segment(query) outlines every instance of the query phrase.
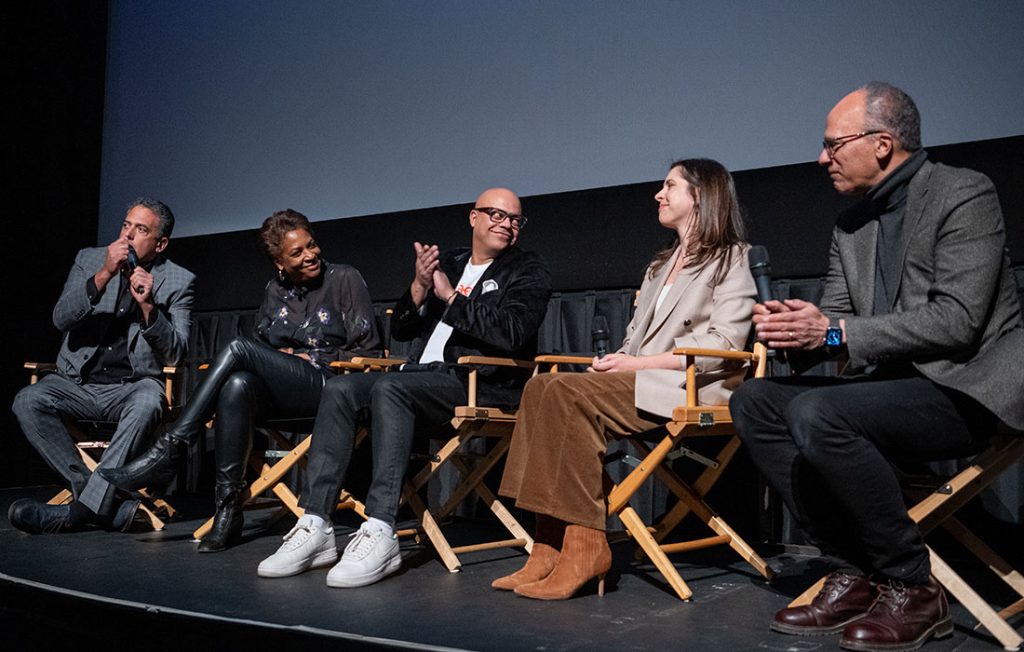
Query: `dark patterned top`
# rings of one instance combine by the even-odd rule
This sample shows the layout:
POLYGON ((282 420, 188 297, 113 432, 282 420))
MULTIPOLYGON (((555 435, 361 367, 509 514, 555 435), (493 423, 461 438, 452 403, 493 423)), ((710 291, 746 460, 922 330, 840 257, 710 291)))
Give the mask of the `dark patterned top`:
POLYGON ((323 261, 324 273, 306 286, 294 286, 290 280, 273 279, 267 284, 263 303, 258 314, 255 329, 255 336, 276 349, 292 348, 294 354, 307 353, 316 368, 326 368, 332 361, 348 359, 355 356, 378 356, 381 345, 366 284, 358 271, 351 266, 331 264, 323 261))

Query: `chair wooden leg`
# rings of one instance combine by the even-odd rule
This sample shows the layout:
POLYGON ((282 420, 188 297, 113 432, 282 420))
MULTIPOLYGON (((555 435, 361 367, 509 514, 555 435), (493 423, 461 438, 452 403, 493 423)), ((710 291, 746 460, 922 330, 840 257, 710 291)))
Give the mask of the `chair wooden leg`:
POLYGON ((626 506, 617 515, 637 542, 680 599, 686 601, 692 597, 692 592, 661 548, 651 535, 646 525, 634 509, 630 506, 626 506))
POLYGON ((433 545, 443 562, 450 572, 457 572, 461 570, 461 563, 448 542, 436 520, 412 486, 407 486, 406 493, 406 499, 414 511, 424 532, 433 545))
POLYGON ((50 499, 47 504, 54 505, 62 505, 71 502, 73 495, 68 489, 62 490, 50 499))
POLYGON ((999 642, 1006 650, 1018 650, 1024 640, 1008 623, 999 616, 983 598, 979 595, 949 566, 928 546, 933 575, 938 582, 966 608, 999 642))
POLYGON ((821 578, 802 593, 791 601, 788 606, 791 607, 803 606, 809 604, 824 586, 827 576, 821 578))
POLYGON ((943 523, 943 527, 955 538, 983 562, 1019 595, 1024 599, 1024 576, 1001 557, 990 547, 954 517, 950 517, 943 523))
MULTIPOLYGON (((514 539, 505 541, 462 547, 458 550, 467 552, 504 547, 523 547, 528 553, 532 553, 533 543, 532 538, 493 492, 482 482, 478 482, 472 487, 482 501, 486 504, 508 531, 513 535, 514 539)), ((468 469, 462 460, 452 457, 451 462, 466 479, 470 476, 468 469)), ((470 484, 468 478, 464 484, 470 484)))
MULTIPOLYGON (((242 492, 241 500, 244 504, 250 502, 254 496, 258 496, 271 488, 280 497, 277 491, 279 481, 289 472, 294 465, 303 459, 310 446, 311 437, 307 436, 286 455, 271 466, 263 464, 260 477, 242 492)), ((193 538, 197 540, 202 538, 212 528, 213 518, 212 517, 193 532, 193 538)), ((297 503, 293 508, 290 504, 289 509, 295 513, 297 508, 297 503)), ((290 495, 293 500, 295 494, 288 490, 286 496, 290 495)), ((281 488, 287 489, 282 484, 281 488)))
POLYGON ((695 490, 688 485, 673 471, 660 465, 656 472, 658 477, 677 497, 682 504, 686 505, 687 511, 692 513, 720 536, 727 538, 729 546, 764 578, 768 581, 773 577, 774 573, 764 560, 756 553, 752 547, 719 516, 712 509, 695 490))

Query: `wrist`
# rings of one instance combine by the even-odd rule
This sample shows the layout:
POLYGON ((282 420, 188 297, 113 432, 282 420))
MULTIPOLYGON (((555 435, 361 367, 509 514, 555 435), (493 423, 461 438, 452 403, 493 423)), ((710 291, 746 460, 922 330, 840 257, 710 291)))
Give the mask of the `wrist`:
POLYGON ((450 306, 453 302, 458 293, 457 290, 452 290, 445 300, 445 303, 450 306))

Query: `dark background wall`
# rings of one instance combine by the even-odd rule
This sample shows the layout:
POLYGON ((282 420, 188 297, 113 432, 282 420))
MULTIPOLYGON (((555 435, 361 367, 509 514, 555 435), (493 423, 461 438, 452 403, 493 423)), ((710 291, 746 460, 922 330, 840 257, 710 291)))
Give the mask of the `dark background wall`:
MULTIPOLYGON (((551 265, 555 291, 638 287, 643 269, 654 252, 667 244, 672 235, 657 224, 654 196, 661 181, 523 198, 523 208, 530 221, 520 237, 522 246, 541 252, 551 265)), ((768 247, 775 276, 788 278, 817 276, 825 273, 831 228, 838 213, 852 201, 835 193, 824 169, 812 163, 736 172, 734 176, 750 229, 751 241, 768 247)), ((363 273, 375 302, 397 299, 412 278, 412 242, 416 240, 451 247, 468 245, 468 213, 471 203, 458 205, 318 222, 314 226, 327 259, 351 264, 363 273)), ((202 278, 197 291, 197 309, 205 310, 257 307, 273 269, 262 253, 255 230, 176 239, 169 254, 202 278)), ((1007 221, 1008 244, 1013 262, 1024 262, 1024 136, 928 148, 931 160, 981 170, 995 181, 1007 221)))
POLYGON ((44 0, 3 9, 5 92, 4 153, 5 158, 3 248, 4 271, 0 357, 0 444, 5 452, 0 458, 0 485, 18 485, 37 478, 45 465, 27 445, 9 409, 15 392, 28 381, 21 368, 25 359, 53 360, 60 342, 49 316, 77 249, 95 244, 98 214, 107 12, 104 2, 60 2, 44 0))

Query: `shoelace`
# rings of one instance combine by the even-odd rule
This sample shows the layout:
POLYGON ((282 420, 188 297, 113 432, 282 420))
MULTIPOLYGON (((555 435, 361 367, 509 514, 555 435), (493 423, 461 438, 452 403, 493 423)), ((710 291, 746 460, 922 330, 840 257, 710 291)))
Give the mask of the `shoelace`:
POLYGON ((891 582, 878 585, 878 594, 875 600, 875 605, 872 605, 872 611, 876 605, 886 608, 891 611, 897 611, 905 601, 906 589, 902 582, 896 581, 891 582))
POLYGON ((821 597, 826 596, 833 592, 838 592, 840 588, 849 585, 851 576, 840 573, 833 573, 828 576, 821 590, 819 591, 818 596, 821 597))
POLYGON ((285 542, 282 548, 285 551, 290 552, 302 546, 309 538, 314 531, 304 525, 296 525, 284 538, 285 542))
POLYGON ((352 534, 352 539, 345 548, 345 556, 351 555, 353 559, 361 560, 367 556, 375 546, 376 542, 384 534, 380 531, 367 532, 361 529, 352 534))

